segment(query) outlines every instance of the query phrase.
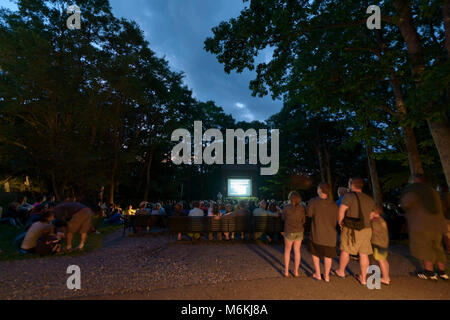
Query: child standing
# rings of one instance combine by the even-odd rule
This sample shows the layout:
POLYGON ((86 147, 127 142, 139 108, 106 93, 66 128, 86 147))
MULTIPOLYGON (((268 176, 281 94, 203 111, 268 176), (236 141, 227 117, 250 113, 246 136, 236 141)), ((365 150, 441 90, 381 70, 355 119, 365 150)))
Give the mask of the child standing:
POLYGON ((382 275, 381 279, 381 283, 388 285, 390 284, 389 268, 389 264, 387 260, 388 253, 389 239, 388 229, 387 224, 381 216, 383 212, 381 206, 377 205, 371 215, 372 238, 371 240, 373 248, 373 255, 375 260, 379 263, 382 275))

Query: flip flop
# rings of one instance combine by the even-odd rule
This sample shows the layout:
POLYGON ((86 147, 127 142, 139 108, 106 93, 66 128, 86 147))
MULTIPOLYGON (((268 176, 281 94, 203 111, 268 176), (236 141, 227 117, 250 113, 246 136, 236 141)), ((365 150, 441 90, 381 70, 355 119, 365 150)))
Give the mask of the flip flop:
POLYGON ((337 273, 337 272, 333 270, 329 273, 332 273, 330 274, 339 278, 343 279, 347 276, 344 276, 346 275, 342 276, 338 274, 337 273))
POLYGON ((355 275, 356 280, 363 286, 367 286, 367 283, 362 283, 361 278, 360 280, 360 275, 355 275))
POLYGON ((316 281, 322 281, 322 278, 319 279, 313 276, 311 277, 316 281))

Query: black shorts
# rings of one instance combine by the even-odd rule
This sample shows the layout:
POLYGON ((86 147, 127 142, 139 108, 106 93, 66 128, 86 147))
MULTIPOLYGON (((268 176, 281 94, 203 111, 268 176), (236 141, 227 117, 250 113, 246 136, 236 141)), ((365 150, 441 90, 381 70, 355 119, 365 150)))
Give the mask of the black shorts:
POLYGON ((320 258, 325 257, 329 258, 333 258, 337 257, 337 254, 336 247, 334 247, 319 245, 309 240, 308 245, 308 249, 312 255, 316 256, 320 258))

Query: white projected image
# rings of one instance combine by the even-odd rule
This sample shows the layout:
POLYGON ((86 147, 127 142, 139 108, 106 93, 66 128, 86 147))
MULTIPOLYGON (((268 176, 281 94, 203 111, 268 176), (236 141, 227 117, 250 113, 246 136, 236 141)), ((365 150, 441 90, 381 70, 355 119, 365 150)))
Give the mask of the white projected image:
POLYGON ((228 196, 233 197, 233 196, 242 197, 247 197, 251 196, 251 180, 249 179, 228 179, 228 196))

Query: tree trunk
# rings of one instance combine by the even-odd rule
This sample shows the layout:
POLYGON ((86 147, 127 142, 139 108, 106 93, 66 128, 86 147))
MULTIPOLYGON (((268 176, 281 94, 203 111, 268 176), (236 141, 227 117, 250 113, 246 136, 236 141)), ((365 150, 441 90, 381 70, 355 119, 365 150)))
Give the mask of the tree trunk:
MULTIPOLYGON (((326 164, 327 168, 326 170, 327 174, 327 182, 332 190, 333 190, 332 178, 331 169, 331 162, 329 153, 328 148, 326 145, 324 148, 326 160, 326 164)), ((331 200, 335 201, 334 200, 333 192, 331 192, 330 196, 331 200)))
POLYGON ((116 175, 118 164, 118 160, 116 155, 115 157, 112 170, 110 182, 110 188, 109 199, 109 203, 114 203, 115 185, 116 179, 116 175))
POLYGON ((448 185, 450 185, 450 127, 448 122, 444 118, 441 122, 433 121, 428 120, 427 122, 435 144, 438 150, 441 162, 446 179, 448 185))
MULTIPOLYGON (((411 175, 418 174, 423 174, 423 169, 422 162, 417 145, 417 143, 413 127, 409 126, 402 126, 402 131, 407 152, 410 171, 411 175)), ((408 112, 405 105, 404 97, 400 82, 394 71, 393 70, 390 79, 390 83, 393 89, 395 100, 396 108, 398 111, 396 115, 400 123, 407 116, 408 112)))
POLYGON ((403 126, 402 129, 404 136, 405 143, 408 156, 410 171, 411 175, 418 174, 424 174, 421 158, 418 150, 416 138, 413 128, 409 126, 403 126))
POLYGON ((443 16, 445 35, 445 44, 448 54, 449 59, 450 57, 450 0, 446 0, 444 4, 443 5, 442 12, 443 10, 443 16))
POLYGON ((148 201, 148 199, 150 191, 150 180, 151 168, 154 150, 154 149, 153 145, 150 149, 147 162, 146 173, 146 186, 144 194, 144 201, 148 201))
MULTIPOLYGON (((411 5, 410 1, 400 0, 394 2, 396 8, 400 14, 399 28, 406 43, 409 58, 411 65, 412 74, 417 88, 420 88, 425 67, 422 48, 419 35, 414 25, 411 10, 411 5)), ((434 118, 428 118, 427 122, 435 144, 438 151, 445 176, 448 184, 450 181, 450 133, 450 127, 447 121, 443 120, 437 120, 434 118)), ((450 31, 450 23, 449 19, 450 15, 450 2, 446 0, 443 6, 443 15, 446 38, 445 44, 448 51, 450 47, 449 41, 450 31)), ((430 103, 430 112, 432 115, 432 106, 430 103)))
POLYGON ((373 156, 373 148, 370 143, 366 143, 366 153, 368 161, 369 172, 370 172, 372 190, 375 203, 381 206, 383 203, 381 187, 377 171, 375 159, 374 161, 373 156))
POLYGON ((321 177, 321 182, 325 182, 326 180, 325 173, 325 169, 323 163, 323 155, 322 153, 320 140, 318 132, 317 131, 316 140, 316 150, 318 158, 319 166, 321 177))
POLYGON ((55 197, 57 201, 61 201, 60 196, 58 192, 56 181, 56 179, 54 171, 51 172, 51 177, 53 192, 55 197))

